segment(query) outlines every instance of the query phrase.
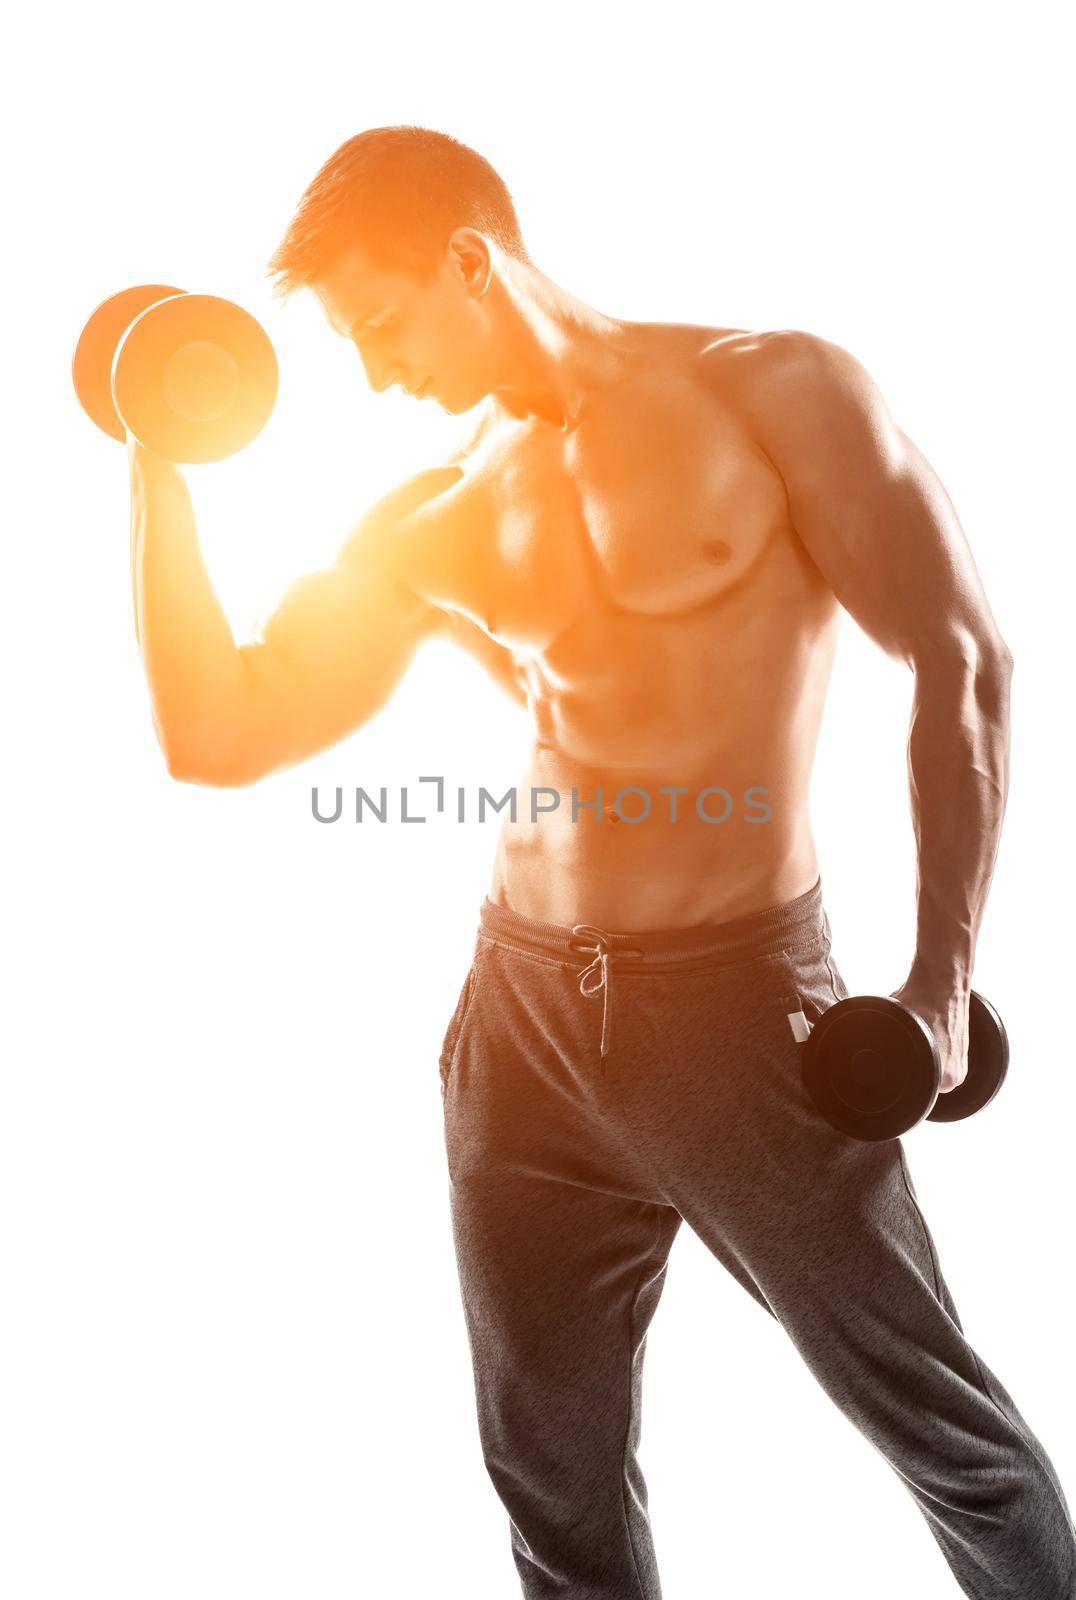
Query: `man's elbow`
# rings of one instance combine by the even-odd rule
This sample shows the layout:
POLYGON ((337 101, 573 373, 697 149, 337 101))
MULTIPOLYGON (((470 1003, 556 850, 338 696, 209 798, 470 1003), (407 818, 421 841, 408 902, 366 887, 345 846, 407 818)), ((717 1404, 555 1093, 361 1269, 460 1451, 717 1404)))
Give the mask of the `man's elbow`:
POLYGON ((1014 660, 1012 652, 1006 643, 999 635, 997 640, 995 656, 995 670, 999 676, 1007 682, 1012 678, 1014 660))
POLYGON ((993 630, 988 633, 954 628, 947 630, 911 652, 911 661, 916 672, 934 676, 954 676, 1004 684, 1011 678, 1013 665, 1012 652, 1000 634, 993 630))
POLYGON ((954 694, 966 705, 977 707, 979 714, 999 723, 1005 723, 1009 716, 1013 655, 1007 644, 995 630, 986 633, 955 631, 936 641, 930 649, 918 652, 913 662, 921 693, 947 699, 954 694))
POLYGON ((980 643, 974 657, 974 673, 976 681, 986 696, 1007 699, 1013 670, 1013 658, 1011 650, 999 634, 995 633, 986 641, 980 643))
POLYGON ((1000 634, 993 632, 987 637, 957 639, 950 651, 942 651, 936 670, 926 670, 922 686, 925 694, 936 693, 944 700, 957 695, 962 704, 990 722, 1003 727, 1008 724, 1012 697, 1012 652, 1000 634))
POLYGON ((188 743, 171 740, 160 740, 168 775, 176 782, 218 788, 235 788, 248 787, 264 776, 269 769, 254 762, 234 747, 219 747, 193 746, 188 743))
POLYGON ((986 702, 1000 724, 1007 726, 1011 715, 1011 682, 1013 670, 1013 655, 1007 644, 999 636, 986 682, 988 686, 980 700, 986 702))

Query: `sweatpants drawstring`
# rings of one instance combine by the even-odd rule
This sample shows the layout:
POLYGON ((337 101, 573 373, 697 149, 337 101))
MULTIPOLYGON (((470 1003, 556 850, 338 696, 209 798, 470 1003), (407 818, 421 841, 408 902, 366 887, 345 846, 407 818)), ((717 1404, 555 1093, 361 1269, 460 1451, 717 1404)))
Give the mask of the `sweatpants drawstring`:
POLYGON ((612 935, 594 925, 576 924, 571 928, 570 939, 571 946, 584 952, 594 952, 594 958, 579 976, 579 992, 588 997, 602 991, 603 995, 602 1027, 600 1049, 600 1071, 604 1073, 604 1059, 607 1055, 611 1037, 611 993, 610 978, 612 962, 621 957, 643 957, 644 951, 634 947, 610 948, 612 935))

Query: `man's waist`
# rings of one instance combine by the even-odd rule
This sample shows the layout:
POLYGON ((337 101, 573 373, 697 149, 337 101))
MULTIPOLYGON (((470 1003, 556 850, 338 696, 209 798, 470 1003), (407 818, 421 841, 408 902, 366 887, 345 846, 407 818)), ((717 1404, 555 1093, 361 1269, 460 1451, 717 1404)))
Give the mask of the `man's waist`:
MULTIPOLYGON (((673 926, 640 929, 616 926, 608 915, 603 922, 583 913, 573 921, 552 921, 530 915, 486 896, 481 904, 479 933, 493 942, 559 959, 566 965, 577 965, 580 952, 595 947, 607 952, 612 962, 622 955, 634 968, 674 967, 686 964, 722 964, 800 948, 828 939, 828 924, 822 901, 821 882, 819 878, 807 891, 782 902, 763 906, 731 918, 673 926)), ((580 901, 581 913, 587 904, 580 901)))

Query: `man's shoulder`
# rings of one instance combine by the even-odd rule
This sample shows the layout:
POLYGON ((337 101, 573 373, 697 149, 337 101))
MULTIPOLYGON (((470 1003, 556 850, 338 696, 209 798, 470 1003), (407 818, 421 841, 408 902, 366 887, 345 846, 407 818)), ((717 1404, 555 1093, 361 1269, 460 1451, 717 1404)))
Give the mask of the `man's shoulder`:
POLYGON ((870 382, 856 358, 833 341, 799 328, 765 330, 717 327, 701 324, 639 324, 632 327, 645 356, 632 389, 651 394, 684 394, 701 387, 710 400, 745 421, 752 415, 765 416, 776 406, 815 403, 862 388, 870 382))
POLYGON ((771 331, 720 333, 700 351, 695 373, 714 401, 733 417, 762 448, 769 451, 771 443, 783 452, 812 450, 821 436, 880 426, 885 404, 868 372, 850 352, 830 340, 796 328, 771 331))
POLYGON ((832 341, 801 329, 784 328, 773 330, 714 329, 700 347, 697 358, 698 369, 714 381, 746 386, 794 383, 799 380, 835 375, 857 364, 851 354, 832 341))

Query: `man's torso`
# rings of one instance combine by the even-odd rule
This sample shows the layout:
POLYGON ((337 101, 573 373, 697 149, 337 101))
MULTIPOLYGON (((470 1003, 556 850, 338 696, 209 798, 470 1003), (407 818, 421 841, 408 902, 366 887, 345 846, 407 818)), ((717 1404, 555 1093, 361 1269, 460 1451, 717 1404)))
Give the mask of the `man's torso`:
POLYGON ((640 931, 718 921, 790 899, 811 887, 818 874, 807 808, 808 782, 836 637, 838 604, 794 532, 781 479, 740 418, 734 398, 743 363, 765 359, 765 337, 685 325, 629 325, 614 377, 593 387, 566 428, 534 417, 493 419, 459 461, 463 478, 392 536, 387 552, 398 579, 427 601, 466 620, 461 626, 516 675, 526 693, 535 735, 527 771, 519 785, 517 817, 503 823, 489 898, 522 914, 561 924, 588 921, 611 930, 640 931), (559 794, 557 808, 532 815, 531 790, 559 794))

